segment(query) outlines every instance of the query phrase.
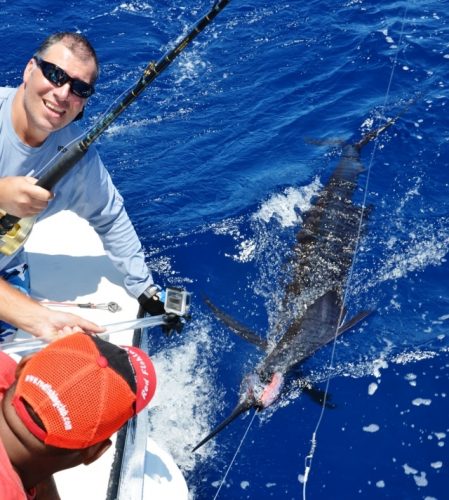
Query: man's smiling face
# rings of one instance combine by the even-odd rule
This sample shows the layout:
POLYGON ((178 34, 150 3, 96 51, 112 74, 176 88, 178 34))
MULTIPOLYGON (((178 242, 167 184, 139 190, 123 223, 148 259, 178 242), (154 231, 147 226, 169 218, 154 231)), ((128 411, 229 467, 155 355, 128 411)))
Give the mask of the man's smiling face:
MULTIPOLYGON (((77 96, 70 90, 70 81, 59 87, 47 79, 35 59, 31 59, 24 70, 24 94, 23 103, 26 119, 26 127, 28 127, 28 134, 35 135, 38 142, 42 142, 51 133, 64 127, 75 119, 85 106, 87 99, 77 96)), ((56 65, 67 73, 70 77, 75 78, 87 83, 93 83, 98 72, 93 58, 80 58, 60 41, 50 47, 41 57, 45 61, 56 65)))

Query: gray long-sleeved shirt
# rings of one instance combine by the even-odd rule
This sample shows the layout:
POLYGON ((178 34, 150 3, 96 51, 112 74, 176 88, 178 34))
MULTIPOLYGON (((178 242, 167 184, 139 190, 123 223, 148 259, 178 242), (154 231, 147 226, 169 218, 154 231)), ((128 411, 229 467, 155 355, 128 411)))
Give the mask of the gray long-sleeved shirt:
MULTIPOLYGON (((116 267, 124 276, 124 285, 133 296, 138 297, 153 281, 151 274, 145 262, 142 247, 124 206, 123 199, 115 187, 95 148, 91 146, 86 154, 56 185, 52 190, 55 196, 49 203, 48 207, 38 217, 42 219, 62 210, 70 210, 87 220, 101 238, 106 253, 116 267)), ((80 128, 73 123, 51 134, 40 147, 31 147, 21 142, 14 130, 11 115, 12 103, 16 89, 2 87, 0 91, 0 177, 13 176, 30 176, 39 178, 59 150, 75 140, 80 140, 82 135, 80 128)), ((11 256, 0 255, 0 271, 14 266, 24 260, 23 249, 11 256)))

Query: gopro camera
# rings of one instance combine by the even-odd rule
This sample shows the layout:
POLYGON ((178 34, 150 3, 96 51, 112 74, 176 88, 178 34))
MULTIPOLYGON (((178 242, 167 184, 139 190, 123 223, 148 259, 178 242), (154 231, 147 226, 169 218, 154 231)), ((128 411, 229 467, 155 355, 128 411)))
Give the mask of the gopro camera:
POLYGON ((173 313, 179 316, 183 316, 187 314, 189 310, 190 306, 191 293, 184 290, 173 288, 166 288, 165 293, 164 308, 167 313, 173 313))

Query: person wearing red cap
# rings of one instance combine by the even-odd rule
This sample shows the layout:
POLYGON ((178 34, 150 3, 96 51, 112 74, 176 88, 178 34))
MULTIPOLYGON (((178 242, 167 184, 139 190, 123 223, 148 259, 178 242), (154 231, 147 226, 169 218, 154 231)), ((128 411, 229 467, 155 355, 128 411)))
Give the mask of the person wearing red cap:
POLYGON ((18 365, 4 353, 0 352, 0 496, 1 500, 50 499, 59 499, 52 477, 55 472, 83 464, 90 464, 102 455, 111 445, 110 437, 148 404, 154 395, 156 387, 156 376, 153 364, 147 354, 138 348, 127 346, 120 347, 92 335, 84 333, 74 333, 53 342, 37 353, 21 360, 18 365))

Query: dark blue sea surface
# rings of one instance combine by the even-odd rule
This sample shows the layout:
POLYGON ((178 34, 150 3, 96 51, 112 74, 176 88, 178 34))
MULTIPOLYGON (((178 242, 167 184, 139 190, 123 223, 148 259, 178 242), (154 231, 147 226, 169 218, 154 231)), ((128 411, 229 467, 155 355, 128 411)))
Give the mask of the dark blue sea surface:
MULTIPOLYGON (((449 238, 449 108, 448 104, 449 38, 448 4, 444 1, 299 0, 232 0, 223 12, 97 141, 97 148, 121 192, 159 283, 184 286, 193 292, 192 320, 181 335, 170 339, 151 337, 151 349, 158 367, 160 386, 151 413, 152 437, 170 451, 183 471, 194 499, 411 499, 449 499, 449 265, 447 261, 449 238), (398 121, 361 153, 365 169, 356 198, 369 208, 370 215, 347 287, 347 308, 351 315, 368 308, 376 310, 365 322, 316 354, 303 365, 303 375, 324 390, 327 380, 334 409, 323 411, 292 382, 283 397, 265 412, 240 418, 194 455, 190 449, 230 412, 238 400, 240 379, 254 368, 262 355, 219 322, 203 303, 203 293, 262 336, 273 340, 286 263, 304 214, 338 160, 342 141, 358 140, 363 133, 400 114, 398 121), (304 463, 316 440, 307 483, 304 463)), ((101 76, 81 126, 87 130, 140 76, 148 61, 157 60, 213 5, 203 0, 125 1, 0 1, 2 61, 2 85, 18 86, 26 63, 41 40, 54 31, 79 30, 95 45, 102 65, 101 76)))

